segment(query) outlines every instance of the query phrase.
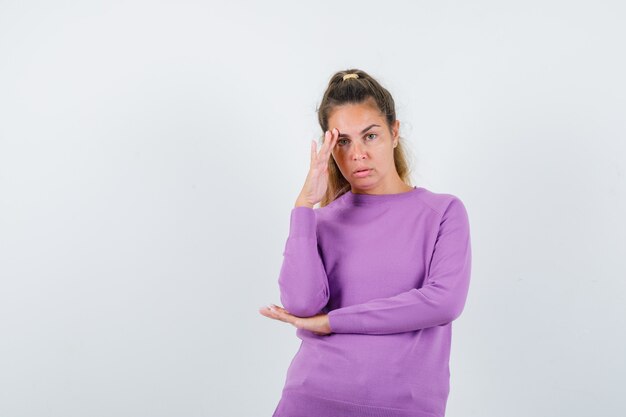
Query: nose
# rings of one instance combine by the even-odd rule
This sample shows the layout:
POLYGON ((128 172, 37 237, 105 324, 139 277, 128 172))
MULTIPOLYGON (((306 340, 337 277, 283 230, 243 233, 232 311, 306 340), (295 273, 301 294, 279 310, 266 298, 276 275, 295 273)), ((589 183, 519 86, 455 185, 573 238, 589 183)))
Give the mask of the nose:
POLYGON ((352 159, 355 160, 364 159, 365 157, 365 153, 364 149, 362 149, 360 144, 356 143, 355 143, 352 149, 352 159))

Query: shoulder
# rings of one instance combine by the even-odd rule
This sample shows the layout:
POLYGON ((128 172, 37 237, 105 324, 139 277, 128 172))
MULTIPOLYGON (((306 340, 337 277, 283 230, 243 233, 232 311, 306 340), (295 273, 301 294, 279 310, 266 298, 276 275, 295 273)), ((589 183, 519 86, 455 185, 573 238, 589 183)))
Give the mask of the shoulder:
POLYGON ((323 216, 333 211, 337 208, 342 205, 342 199, 343 195, 342 195, 325 206, 322 207, 316 204, 314 207, 306 207, 302 206, 302 209, 314 213, 316 217, 319 216, 323 216))
POLYGON ((447 213, 454 212, 461 212, 466 213, 466 208, 461 198, 454 194, 442 192, 436 192, 423 187, 418 187, 420 192, 416 194, 416 198, 423 204, 442 216, 447 213))
POLYGON ((313 209, 317 220, 320 221, 331 218, 344 204, 343 197, 344 199, 345 194, 343 194, 325 206, 323 207, 316 207, 313 209))

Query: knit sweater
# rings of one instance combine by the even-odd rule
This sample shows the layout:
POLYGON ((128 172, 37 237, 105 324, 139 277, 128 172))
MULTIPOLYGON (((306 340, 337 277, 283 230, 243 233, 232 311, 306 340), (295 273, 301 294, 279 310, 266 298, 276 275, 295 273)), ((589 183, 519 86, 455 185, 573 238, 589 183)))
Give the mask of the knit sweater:
POLYGON ((432 192, 420 186, 406 192, 380 195, 345 193, 324 208, 294 207, 291 211, 289 234, 286 241, 278 282, 282 305, 290 313, 301 318, 327 313, 332 334, 322 335, 296 328, 296 336, 301 340, 300 347, 289 365, 281 398, 272 417, 444 417, 449 390, 450 373, 449 369, 452 323, 463 311, 469 288, 471 263, 470 234, 468 216, 463 203, 455 195, 432 192))

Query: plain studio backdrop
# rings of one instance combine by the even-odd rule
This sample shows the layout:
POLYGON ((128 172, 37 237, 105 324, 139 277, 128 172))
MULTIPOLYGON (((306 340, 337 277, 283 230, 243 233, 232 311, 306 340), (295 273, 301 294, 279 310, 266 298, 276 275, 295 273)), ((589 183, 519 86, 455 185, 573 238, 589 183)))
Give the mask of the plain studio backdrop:
POLYGON ((625 6, 619 1, 501 1, 342 2, 128 1, 0 1, 0 415, 8 417, 180 417, 270 417, 280 397, 287 368, 300 343, 293 326, 261 316, 258 307, 280 302, 277 282, 291 211, 308 171, 310 141, 321 134, 315 109, 333 72, 354 67, 365 70, 387 87, 395 98, 402 135, 413 157, 413 184, 461 197, 470 217, 473 253, 472 282, 464 313, 454 322, 447 417, 620 417, 626 414, 626 331, 626 249, 626 109, 625 6))

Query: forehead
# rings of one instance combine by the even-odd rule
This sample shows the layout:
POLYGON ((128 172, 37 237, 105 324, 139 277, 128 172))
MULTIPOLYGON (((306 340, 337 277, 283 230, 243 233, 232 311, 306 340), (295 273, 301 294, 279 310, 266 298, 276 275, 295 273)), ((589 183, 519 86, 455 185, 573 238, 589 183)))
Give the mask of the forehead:
POLYGON ((338 128, 340 131, 359 130, 371 124, 377 124, 383 127, 386 122, 381 113, 375 104, 365 103, 360 103, 356 104, 350 103, 336 106, 330 114, 328 121, 329 129, 338 128))

